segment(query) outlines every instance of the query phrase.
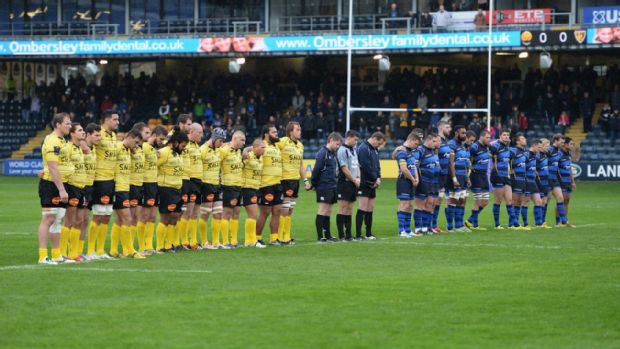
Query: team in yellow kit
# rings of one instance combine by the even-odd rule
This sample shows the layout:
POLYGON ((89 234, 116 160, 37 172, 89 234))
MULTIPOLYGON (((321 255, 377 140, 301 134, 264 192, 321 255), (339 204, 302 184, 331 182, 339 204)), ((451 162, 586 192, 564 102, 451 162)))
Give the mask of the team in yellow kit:
POLYGON ((49 265, 101 259, 128 258, 143 259, 150 255, 182 250, 217 249, 231 249, 242 246, 264 248, 260 234, 267 218, 271 214, 269 242, 274 245, 291 244, 291 218, 298 192, 300 179, 305 177, 300 125, 293 122, 287 125, 287 136, 278 140, 276 127, 270 124, 264 127, 262 136, 245 149, 246 134, 236 130, 227 143, 228 133, 218 128, 213 130, 209 139, 202 145, 203 129, 186 114, 170 133, 160 125, 151 130, 145 123, 138 123, 130 130, 117 138, 118 115, 114 110, 102 113, 101 125, 89 124, 84 130, 80 124, 72 124, 68 114, 56 114, 51 122, 55 130, 46 137, 42 149, 44 166, 39 187, 43 215, 39 229, 39 263, 49 265), (247 214, 244 226, 244 240, 239 239, 239 216, 242 205, 247 214), (106 253, 106 236, 112 215, 110 242, 106 253), (52 255, 48 256, 48 235, 52 243, 52 255), (160 215, 159 223, 155 226, 158 210, 160 215), (210 229, 206 224, 211 216, 210 229), (211 241, 207 238, 211 229, 211 241))

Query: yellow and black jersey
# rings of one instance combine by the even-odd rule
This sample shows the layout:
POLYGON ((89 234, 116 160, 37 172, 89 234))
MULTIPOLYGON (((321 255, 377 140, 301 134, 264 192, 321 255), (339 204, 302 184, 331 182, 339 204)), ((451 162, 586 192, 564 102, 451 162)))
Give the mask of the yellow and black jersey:
POLYGON ((73 173, 69 177, 67 183, 78 188, 84 188, 86 185, 87 177, 84 158, 84 154, 80 146, 69 142, 67 146, 69 159, 73 168, 73 173))
POLYGON ((199 145, 195 142, 189 141, 184 151, 189 155, 189 165, 187 171, 190 178, 195 178, 199 179, 202 178, 203 170, 203 165, 201 157, 201 150, 199 145))
POLYGON ((202 182, 207 184, 220 185, 220 168, 221 160, 219 152, 215 149, 211 147, 206 143, 200 147, 202 164, 203 165, 202 172, 202 182))
POLYGON ((60 173, 62 182, 66 182, 74 171, 69 158, 69 150, 68 145, 64 138, 56 136, 53 132, 45 137, 42 147, 43 173, 43 179, 49 181, 53 181, 49 171, 48 162, 56 162, 60 173))
POLYGON ((167 146, 159 150, 159 157, 157 162, 158 174, 157 182, 159 186, 177 189, 181 189, 182 185, 183 160, 181 155, 178 154, 168 146, 167 146))
POLYGON ((157 160, 157 150, 150 143, 146 142, 142 144, 142 148, 144 155, 144 163, 143 182, 148 183, 156 183, 158 179, 157 160))
POLYGON ((276 185, 280 183, 282 179, 282 160, 280 150, 274 145, 265 142, 266 147, 264 153, 262 157, 263 161, 263 165, 261 178, 261 182, 260 186, 261 188, 269 186, 276 185))
POLYGON ((102 129, 100 143, 96 148, 96 160, 97 158, 95 181, 113 180, 115 178, 117 159, 117 154, 116 153, 118 144, 115 132, 111 132, 102 129))
POLYGON ((219 152, 221 160, 221 184, 227 186, 236 186, 241 187, 244 181, 242 176, 243 164, 241 149, 233 149, 230 145, 226 145, 219 148, 219 152))
POLYGON ((243 179, 244 181, 243 188, 258 189, 260 188, 261 179, 262 171, 262 158, 258 157, 250 150, 247 157, 243 162, 243 179))
POLYGON ((116 147, 116 164, 114 180, 115 182, 115 192, 128 192, 130 188, 131 160, 131 150, 125 146, 122 142, 117 142, 116 147))
POLYGON ((137 186, 142 186, 144 181, 145 156, 143 149, 141 146, 135 149, 131 154, 131 162, 130 181, 130 185, 137 186))
POLYGON ((303 159, 304 145, 299 141, 295 141, 287 137, 283 137, 276 145, 281 152, 282 164, 282 180, 296 180, 300 179, 300 170, 303 159))
POLYGON ((94 182, 96 173, 96 155, 95 146, 93 145, 88 153, 84 153, 84 161, 85 167, 86 177, 85 186, 92 186, 94 182))
POLYGON ((188 151, 187 146, 183 151, 181 155, 183 162, 183 168, 182 179, 185 180, 189 180, 190 178, 190 173, 189 175, 190 170, 190 166, 191 162, 190 155, 188 151))

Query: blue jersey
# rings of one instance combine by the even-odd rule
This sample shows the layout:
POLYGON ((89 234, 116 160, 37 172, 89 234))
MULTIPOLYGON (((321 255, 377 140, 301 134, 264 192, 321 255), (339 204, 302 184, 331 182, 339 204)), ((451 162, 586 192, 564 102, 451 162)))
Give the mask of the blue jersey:
POLYGON ((438 184, 441 170, 438 156, 435 151, 429 149, 421 145, 417 150, 419 159, 419 175, 420 181, 425 182, 438 184))
POLYGON ((538 176, 540 183, 546 186, 548 185, 549 170, 548 167, 548 157, 546 153, 542 152, 538 154, 536 168, 538 176))
POLYGON ((515 177, 515 179, 521 180, 525 180, 526 170, 526 164, 528 156, 528 151, 522 148, 516 147, 511 148, 512 158, 511 166, 515 177))
POLYGON ((534 152, 530 151, 529 150, 526 165, 526 175, 527 181, 535 184, 538 176, 537 171, 537 165, 539 156, 540 155, 534 152))
POLYGON ((489 148, 484 146, 479 142, 475 142, 470 148, 472 166, 474 171, 481 172, 487 172, 488 168, 491 155, 490 156, 489 148))
POLYGON ((489 151, 493 158, 493 164, 492 173, 504 178, 510 177, 511 167, 512 154, 509 146, 499 141, 497 141, 490 146, 489 151))
POLYGON ((548 149, 548 156, 549 160, 548 165, 549 174, 549 178, 555 180, 559 179, 559 162, 562 154, 561 153, 560 149, 556 148, 557 147, 550 146, 548 149))
POLYGON ((417 170, 419 159, 419 154, 416 150, 406 147, 401 151, 399 151, 396 155, 397 164, 399 169, 399 176, 401 175, 401 171, 400 166, 404 163, 411 174, 415 176, 415 173, 417 170))
POLYGON ((447 176, 449 173, 449 162, 450 156, 453 152, 454 151, 450 148, 448 139, 441 138, 441 145, 439 148, 438 152, 439 162, 441 169, 441 175, 447 176))
POLYGON ((571 160, 571 156, 570 152, 567 151, 567 152, 560 150, 561 156, 559 162, 559 170, 560 182, 563 183, 571 183, 571 173, 572 169, 571 160))
POLYGON ((455 176, 467 176, 469 168, 471 167, 470 160, 470 152, 467 146, 464 142, 460 144, 457 140, 453 139, 448 142, 449 147, 451 148, 455 155, 454 163, 455 167, 455 176))

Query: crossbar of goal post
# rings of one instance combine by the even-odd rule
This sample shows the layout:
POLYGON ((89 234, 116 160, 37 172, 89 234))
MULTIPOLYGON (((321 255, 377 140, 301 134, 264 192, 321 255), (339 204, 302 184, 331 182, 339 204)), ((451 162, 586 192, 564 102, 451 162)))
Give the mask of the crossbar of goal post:
POLYGON ((362 107, 349 107, 351 112, 361 111, 378 112, 430 112, 432 113, 437 112, 444 113, 442 112, 455 113, 485 113, 489 110, 485 108, 431 108, 427 109, 415 108, 384 108, 362 107))

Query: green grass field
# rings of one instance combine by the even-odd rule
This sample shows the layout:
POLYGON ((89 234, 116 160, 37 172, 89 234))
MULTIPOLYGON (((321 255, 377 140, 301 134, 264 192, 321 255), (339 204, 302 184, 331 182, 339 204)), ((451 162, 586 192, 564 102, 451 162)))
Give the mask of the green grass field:
MULTIPOLYGON (((225 251, 199 251, 153 256, 145 260, 96 261, 73 265, 38 267, 36 230, 40 216, 35 179, 0 178, 2 201, 0 213, 0 348, 119 348, 123 347, 214 348, 620 348, 620 226, 617 222, 619 184, 580 183, 570 208, 570 221, 579 228, 524 231, 493 231, 402 239, 396 237, 394 181, 385 182, 380 191, 373 225, 380 240, 322 245, 315 243, 314 220, 315 209, 314 194, 303 193, 293 224, 297 246, 225 251)), ((489 228, 493 223, 489 208, 479 218, 489 228)))

